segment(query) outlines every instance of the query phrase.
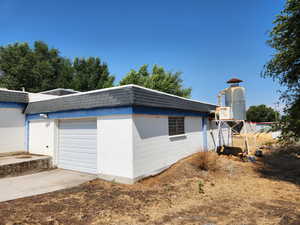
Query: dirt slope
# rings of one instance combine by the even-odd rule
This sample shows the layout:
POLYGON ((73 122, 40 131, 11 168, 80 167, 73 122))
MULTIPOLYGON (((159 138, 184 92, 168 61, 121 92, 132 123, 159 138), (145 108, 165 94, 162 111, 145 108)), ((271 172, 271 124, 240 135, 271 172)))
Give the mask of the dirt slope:
MULTIPOLYGON (((105 224, 118 224, 122 225, 131 224, 267 224, 300 224, 300 191, 297 177, 291 177, 287 180, 279 176, 281 172, 272 170, 273 166, 265 161, 254 163, 244 163, 235 158, 224 156, 218 157, 218 171, 205 171, 198 169, 200 155, 196 154, 178 163, 158 176, 144 180, 134 185, 120 185, 98 180, 93 181, 72 189, 6 202, 0 204, 0 224, 105 224), (199 193, 199 180, 204 184, 204 194, 199 193), (271 171, 271 175, 265 171, 271 171)), ((294 167, 300 166, 298 159, 294 158, 294 167)), ((266 156, 266 160, 271 159, 266 156)))

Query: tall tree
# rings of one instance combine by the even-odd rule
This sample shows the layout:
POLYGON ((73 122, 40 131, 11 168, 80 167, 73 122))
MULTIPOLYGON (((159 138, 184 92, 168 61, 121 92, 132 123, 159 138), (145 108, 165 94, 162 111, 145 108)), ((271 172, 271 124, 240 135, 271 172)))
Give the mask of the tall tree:
POLYGON ((153 65, 151 73, 148 69, 148 65, 143 65, 138 71, 132 70, 120 81, 120 85, 131 84, 135 84, 143 86, 149 88, 161 91, 179 96, 186 97, 190 97, 191 92, 191 88, 184 88, 182 83, 184 82, 181 78, 181 73, 177 72, 173 73, 165 70, 162 66, 153 65))
POLYGON ((263 72, 263 76, 270 77, 279 81, 281 85, 285 87, 286 91, 282 93, 281 99, 286 103, 285 114, 281 123, 283 134, 283 139, 299 139, 300 135, 300 93, 300 0, 287 0, 284 9, 276 18, 273 29, 270 33, 270 39, 268 43, 271 47, 275 49, 275 53, 271 60, 266 64, 263 72))
POLYGON ((253 122, 274 122, 278 120, 280 115, 279 114, 279 113, 272 108, 267 106, 263 104, 262 105, 254 106, 250 106, 248 110, 247 111, 247 120, 253 122))
POLYGON ((81 91, 85 91, 104 88, 111 87, 113 86, 114 81, 115 77, 109 74, 108 66, 104 63, 101 63, 100 59, 97 57, 90 57, 86 59, 84 58, 75 58, 73 63, 74 75, 72 86, 75 90, 81 91))
POLYGON ((28 91, 36 92, 51 89, 58 87, 69 87, 72 79, 72 69, 70 61, 60 56, 58 50, 53 48, 49 49, 48 45, 40 41, 36 41, 32 49, 27 43, 17 43, 5 46, 0 48, 0 69, 1 73, 0 80, 0 86, 2 86, 11 89, 19 90, 23 87, 28 91))

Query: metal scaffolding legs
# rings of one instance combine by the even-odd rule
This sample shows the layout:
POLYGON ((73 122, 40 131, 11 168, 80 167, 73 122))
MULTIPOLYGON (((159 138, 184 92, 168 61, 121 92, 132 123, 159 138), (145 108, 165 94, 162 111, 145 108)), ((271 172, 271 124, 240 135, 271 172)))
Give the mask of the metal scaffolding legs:
MULTIPOLYGON (((243 127, 245 127, 245 120, 213 120, 215 121, 217 125, 217 129, 216 140, 214 140, 215 146, 215 151, 217 151, 219 146, 221 147, 227 145, 232 145, 232 136, 234 135, 238 135, 240 134, 243 127), (228 136, 228 140, 231 140, 231 143, 225 143, 224 133, 224 129, 228 129, 228 133, 227 131, 228 136)), ((245 135, 244 138, 246 149, 247 155, 249 152, 249 144, 247 135, 245 135)))

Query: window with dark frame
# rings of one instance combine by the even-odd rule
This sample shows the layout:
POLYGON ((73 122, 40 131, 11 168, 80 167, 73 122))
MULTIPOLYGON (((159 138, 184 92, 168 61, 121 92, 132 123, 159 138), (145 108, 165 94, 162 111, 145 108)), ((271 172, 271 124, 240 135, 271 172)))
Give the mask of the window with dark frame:
POLYGON ((168 117, 169 136, 184 134, 185 133, 184 122, 184 117, 168 117))

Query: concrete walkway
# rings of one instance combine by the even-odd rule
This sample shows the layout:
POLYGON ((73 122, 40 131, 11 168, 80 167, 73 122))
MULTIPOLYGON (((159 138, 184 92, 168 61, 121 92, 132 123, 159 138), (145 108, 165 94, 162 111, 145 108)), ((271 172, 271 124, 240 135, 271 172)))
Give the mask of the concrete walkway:
POLYGON ((72 171, 60 169, 54 169, 56 170, 47 171, 23 176, 4 178, 0 179, 0 202, 31 196, 41 194, 72 187, 76 186, 88 181, 95 179, 97 175, 94 175, 72 171))

